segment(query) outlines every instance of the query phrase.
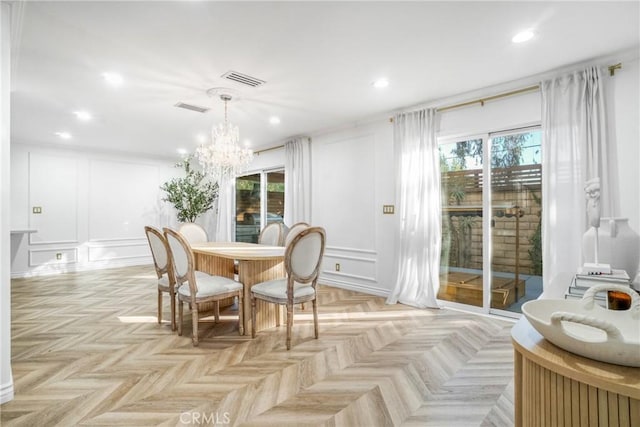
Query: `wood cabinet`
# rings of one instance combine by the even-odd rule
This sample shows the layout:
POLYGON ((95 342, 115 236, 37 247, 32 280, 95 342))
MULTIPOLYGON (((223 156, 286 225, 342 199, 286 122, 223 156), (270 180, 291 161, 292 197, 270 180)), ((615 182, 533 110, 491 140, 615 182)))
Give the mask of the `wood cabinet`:
POLYGON ((512 340, 514 348, 515 400, 515 414, 516 426, 578 426, 582 427, 595 426, 640 426, 640 368, 627 367, 595 361, 563 350, 544 339, 523 316, 512 329, 512 340))

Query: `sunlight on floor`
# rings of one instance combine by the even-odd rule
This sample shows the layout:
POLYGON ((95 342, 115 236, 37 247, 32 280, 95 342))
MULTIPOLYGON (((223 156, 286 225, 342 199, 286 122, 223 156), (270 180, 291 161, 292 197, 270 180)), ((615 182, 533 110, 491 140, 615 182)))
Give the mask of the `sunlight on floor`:
POLYGON ((156 323, 157 321, 157 317, 153 316, 118 316, 119 321, 123 323, 156 323))

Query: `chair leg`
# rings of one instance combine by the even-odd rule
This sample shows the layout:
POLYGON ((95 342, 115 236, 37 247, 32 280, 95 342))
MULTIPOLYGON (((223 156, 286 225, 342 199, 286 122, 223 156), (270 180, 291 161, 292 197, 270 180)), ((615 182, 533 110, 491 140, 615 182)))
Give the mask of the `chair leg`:
POLYGON ((182 299, 179 302, 179 312, 178 331, 178 335, 181 336, 182 336, 183 313, 184 309, 182 299))
POLYGON ((317 299, 314 299, 312 302, 313 309, 314 325, 315 338, 318 339, 319 334, 318 323, 317 304, 317 299))
POLYGON ((176 331, 176 297, 175 292, 171 293, 170 292, 171 304, 171 327, 172 331, 176 331))
POLYGON ((243 335, 245 334, 244 327, 244 315, 243 298, 241 293, 238 297, 238 303, 239 327, 239 335, 243 335))
POLYGON ((251 324, 252 328, 251 335, 252 333, 252 338, 255 338, 256 334, 256 320, 255 322, 256 316, 256 298, 251 293, 251 324))
POLYGON ((305 310, 305 303, 301 303, 301 304, 300 307, 301 305, 301 310, 305 310))
POLYGON ((286 344, 287 350, 290 350, 291 344, 291 332, 293 324, 293 307, 294 307, 292 303, 287 303, 287 327, 286 344))
POLYGON ((276 327, 279 327, 281 325, 280 316, 280 305, 276 304, 274 304, 275 306, 276 325, 276 327))
POLYGON ((199 315, 198 310, 198 304, 192 304, 192 336, 193 346, 198 346, 199 343, 198 338, 198 320, 199 315))
POLYGON ((158 304, 157 311, 157 320, 158 324, 161 324, 162 318, 162 302, 163 298, 162 295, 162 291, 158 289, 157 304, 158 304))

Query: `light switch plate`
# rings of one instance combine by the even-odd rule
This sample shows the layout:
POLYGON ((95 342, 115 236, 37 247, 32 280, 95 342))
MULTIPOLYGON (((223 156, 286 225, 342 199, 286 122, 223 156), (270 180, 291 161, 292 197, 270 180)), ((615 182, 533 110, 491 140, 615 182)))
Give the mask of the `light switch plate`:
POLYGON ((34 206, 32 209, 32 213, 35 214, 41 214, 42 212, 42 207, 38 206, 34 206))
POLYGON ((394 214, 395 206, 393 205, 383 205, 383 214, 394 214))

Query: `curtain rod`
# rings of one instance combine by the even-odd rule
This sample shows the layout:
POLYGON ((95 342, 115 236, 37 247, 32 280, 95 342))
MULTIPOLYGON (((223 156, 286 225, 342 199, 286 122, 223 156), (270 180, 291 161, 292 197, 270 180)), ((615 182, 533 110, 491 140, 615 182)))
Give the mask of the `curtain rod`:
MULTIPOLYGON (((540 89, 540 85, 535 85, 511 91, 490 96, 476 99, 464 102, 436 108, 436 111, 441 112, 471 105, 479 103, 482 106, 484 106, 485 102, 507 97, 516 95, 535 91, 540 89)), ((394 120, 393 116, 388 120, 391 122, 395 121, 394 120)))
MULTIPOLYGON (((463 107, 479 103, 483 107, 485 102, 516 95, 535 91, 540 89, 540 84, 535 85, 511 91, 477 99, 456 104, 436 108, 436 111, 440 112, 463 107)), ((622 69, 622 63, 618 63, 607 67, 611 76, 614 76, 616 70, 622 69)), ((393 123, 393 117, 388 120, 393 123)))
POLYGON ((284 148, 284 144, 280 145, 264 149, 260 150, 254 152, 254 154, 259 155, 264 152, 265 152, 282 148, 284 148))
POLYGON ((442 107, 438 107, 436 110, 440 112, 475 104, 478 103, 483 107, 485 102, 507 97, 530 92, 535 91, 540 89, 540 85, 535 85, 527 87, 507 92, 486 97, 481 98, 474 100, 451 105, 442 107))

